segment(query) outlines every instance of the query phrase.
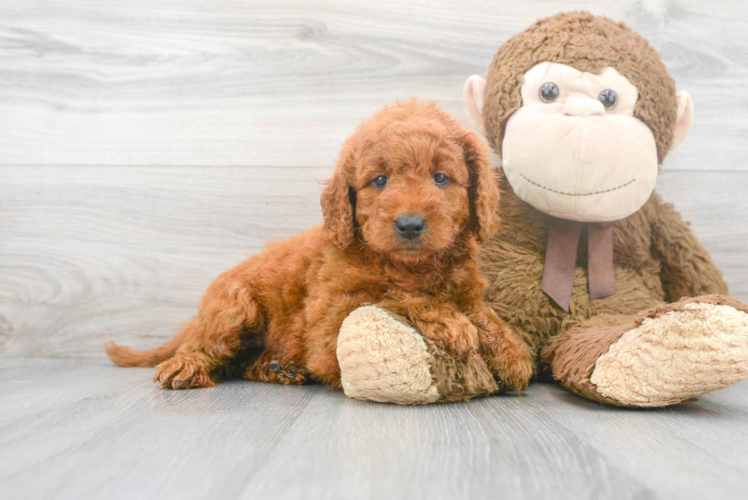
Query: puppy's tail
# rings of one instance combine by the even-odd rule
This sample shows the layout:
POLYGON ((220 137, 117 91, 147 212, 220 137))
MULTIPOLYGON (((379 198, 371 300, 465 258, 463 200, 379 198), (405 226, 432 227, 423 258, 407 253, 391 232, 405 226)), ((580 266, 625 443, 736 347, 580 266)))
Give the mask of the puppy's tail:
POLYGON ((104 342, 106 352, 109 357, 116 365, 126 367, 153 367, 173 356, 182 342, 184 335, 184 331, 178 334, 163 346, 147 351, 137 351, 133 349, 115 344, 114 342, 104 342))

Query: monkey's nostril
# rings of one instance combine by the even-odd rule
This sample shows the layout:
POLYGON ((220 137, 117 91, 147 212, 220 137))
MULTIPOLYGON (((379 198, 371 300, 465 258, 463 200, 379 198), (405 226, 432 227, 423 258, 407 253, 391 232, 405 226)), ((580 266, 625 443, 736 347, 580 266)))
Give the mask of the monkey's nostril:
POLYGON ((426 224, 424 219, 420 216, 412 214, 408 214, 397 219, 395 226, 399 234, 403 237, 410 240, 414 239, 421 235, 425 229, 426 224))

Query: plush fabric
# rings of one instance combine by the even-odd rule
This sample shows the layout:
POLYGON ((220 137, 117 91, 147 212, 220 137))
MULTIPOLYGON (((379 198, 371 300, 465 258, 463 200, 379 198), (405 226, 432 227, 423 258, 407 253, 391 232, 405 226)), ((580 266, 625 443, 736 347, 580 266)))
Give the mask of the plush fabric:
MULTIPOLYGON (((551 214, 560 213, 558 203, 535 207, 519 198, 502 169, 500 175, 502 228, 481 250, 481 270, 490 282, 485 296, 494 309, 539 356, 538 376, 549 376, 576 393, 596 401, 626 406, 652 406, 674 404, 733 383, 747 377, 748 351, 740 346, 746 339, 745 306, 726 296, 727 286, 709 255, 677 211, 654 191, 637 211, 612 222, 614 295, 590 299, 586 265, 589 259, 586 228, 582 227, 568 311, 558 306, 540 289, 551 214)), ((571 90, 588 86, 612 68, 636 87, 638 95, 632 114, 653 136, 659 163, 690 129, 693 109, 687 92, 676 93, 674 83, 650 43, 624 25, 586 12, 562 13, 539 21, 501 46, 489 67, 482 117, 487 138, 499 155, 517 116, 523 113, 523 96, 527 101, 539 100, 532 89, 521 95, 525 75, 541 82, 554 64, 564 64, 567 76, 579 70, 581 80, 569 83, 571 90)), ((646 143, 642 137, 600 133, 594 147, 620 157, 646 143)), ((615 112, 603 115, 587 94, 588 100, 572 101, 571 106, 585 120, 600 118, 599 128, 612 126, 615 112)), ((563 164, 563 148, 570 143, 559 142, 551 156, 526 160, 546 163, 549 168, 563 164)), ((527 141, 513 145, 503 159, 511 164, 515 155, 535 154, 527 141)), ((466 92, 466 106, 475 112, 478 103, 466 92)), ((604 172, 609 164, 602 153, 595 164, 604 172)), ((552 98, 539 99, 547 106, 561 106, 552 98)), ((544 182, 554 182, 551 175, 542 175, 544 182)), ((627 96, 621 102, 626 108, 631 101, 627 96)), ((480 88, 474 77, 470 88, 480 88)), ((569 212, 564 216, 578 218, 578 214, 569 212)), ((541 130, 538 123, 527 130, 541 130)))
POLYGON ((552 370, 553 377, 566 388, 589 399, 610 404, 619 404, 616 399, 606 397, 599 392, 597 387, 590 379, 599 358, 607 353, 614 344, 627 332, 635 328, 634 316, 622 315, 601 315, 590 319, 564 333, 553 338, 550 344, 542 350, 541 358, 552 370))
POLYGON ((518 199, 504 179, 502 186, 501 209, 503 224, 497 236, 483 245, 480 268, 489 281, 486 298, 497 313, 538 353, 542 352, 540 372, 545 371, 567 388, 587 398, 606 403, 628 406, 649 406, 675 403, 728 385, 748 376, 744 369, 748 354, 744 349, 732 349, 710 358, 686 342, 688 337, 705 339, 714 351, 741 340, 748 331, 738 316, 724 308, 745 314, 746 306, 726 296, 727 286, 706 251, 677 212, 655 193, 639 212, 613 224, 616 292, 612 297, 589 300, 586 267, 586 245, 580 245, 569 313, 563 311, 540 290, 548 217, 518 199), (650 377, 654 386, 669 376, 689 381, 689 385, 671 384, 669 390, 639 389, 643 395, 630 388, 633 375, 615 367, 628 352, 640 352, 652 350, 651 334, 669 327, 673 329, 669 339, 657 348, 660 352, 671 351, 671 360, 662 360, 662 365, 628 366, 639 380, 650 377), (682 313, 641 328, 642 317, 653 318, 672 311, 672 303, 685 296, 696 297, 688 300, 720 306, 704 311, 682 313), (673 362, 694 357, 701 359, 692 365, 682 362, 670 376, 667 371, 673 362), (595 379, 605 388, 602 392, 591 379, 598 358, 605 359, 595 379), (712 322, 703 318, 708 311, 716 313, 712 322), (690 323, 690 328, 678 328, 678 321, 690 323), (609 353, 624 334, 628 337, 609 353))
POLYGON ((624 218, 639 209, 652 193, 658 175, 658 155, 653 133, 641 120, 632 117, 639 91, 613 68, 607 67, 598 75, 581 72, 571 67, 546 62, 536 65, 524 75, 521 91, 523 105, 508 119, 502 143, 502 166, 515 193, 522 199, 541 211, 559 218, 585 222, 606 222, 624 218), (546 82, 555 84, 560 94, 554 102, 542 102, 538 90, 546 82), (597 97, 604 88, 616 91, 616 105, 607 111, 597 97))
POLYGON ((337 354, 340 365, 342 385, 346 395, 358 399, 403 404, 421 404, 435 402, 467 401, 475 397, 488 395, 511 387, 499 385, 484 358, 474 351, 461 358, 456 357, 432 340, 421 336, 404 317, 374 306, 364 306, 352 312, 342 324, 338 339, 337 354))
POLYGON ((602 69, 599 74, 579 71, 575 68, 552 62, 543 62, 534 66, 524 74, 521 89, 521 94, 523 106, 536 104, 540 105, 545 104, 537 90, 545 83, 551 82, 557 85, 561 90, 559 100, 565 103, 564 107, 567 114, 582 116, 612 114, 632 117, 639 95, 637 88, 614 68, 609 66, 602 69), (592 109, 575 109, 569 103, 574 102, 587 101, 590 96, 596 97, 602 89, 614 89, 616 93, 616 105, 608 112, 600 101, 596 100, 587 104, 592 109))
POLYGON ((598 74, 607 67, 613 67, 637 88, 641 96, 634 109, 634 115, 646 124, 654 134, 660 164, 672 146, 677 107, 675 84, 656 52, 645 39, 637 35, 624 24, 585 12, 563 13, 540 20, 524 31, 512 37, 499 48, 489 68, 483 116, 488 140, 499 155, 507 121, 523 105, 520 90, 523 75, 537 64, 544 62, 560 63, 583 71, 598 74))
POLYGON ((602 315, 591 318, 555 337, 542 352, 542 359, 549 365, 556 380, 571 391, 592 400, 622 406, 656 407, 687 401, 699 395, 729 386, 748 377, 748 308, 736 300, 719 295, 683 299, 674 303, 663 303, 638 315, 602 315))
POLYGON ((352 312, 343 322, 337 344, 337 356, 341 371, 342 386, 347 396, 359 399, 402 404, 419 404, 435 402, 439 399, 439 393, 432 379, 430 368, 432 360, 423 337, 408 325, 405 318, 373 306, 364 306, 352 312))
POLYGON ((481 270, 490 282, 485 297, 500 317, 507 319, 512 327, 523 333, 530 343, 539 349, 547 345, 552 337, 594 316, 602 314, 633 315, 667 301, 677 300, 682 297, 727 292, 727 287, 707 252, 672 206, 663 202, 655 192, 641 209, 634 214, 613 224, 614 264, 617 292, 612 296, 590 301, 588 292, 586 235, 584 231, 578 250, 576 271, 569 314, 557 307, 540 289, 543 272, 549 217, 518 199, 502 175, 500 183, 502 194, 500 208, 503 223, 496 236, 483 245, 481 252, 481 270))
POLYGON ((559 218, 584 222, 610 222, 626 217, 640 208, 652 193, 657 179, 658 168, 656 148, 650 132, 642 122, 623 116, 588 117, 569 120, 569 116, 552 114, 551 106, 543 106, 540 113, 524 106, 508 121, 511 125, 503 143, 503 166, 515 193, 522 199, 543 212, 559 218), (543 138, 544 148, 528 147, 527 137, 543 138), (568 142, 577 145, 573 148, 567 147, 568 142))
POLYGON ((597 362, 589 379, 600 395, 621 404, 636 406, 664 406, 676 403, 716 390, 728 387, 748 376, 748 314, 728 305, 718 305, 701 302, 678 302, 654 318, 646 318, 635 328, 624 333, 597 362))

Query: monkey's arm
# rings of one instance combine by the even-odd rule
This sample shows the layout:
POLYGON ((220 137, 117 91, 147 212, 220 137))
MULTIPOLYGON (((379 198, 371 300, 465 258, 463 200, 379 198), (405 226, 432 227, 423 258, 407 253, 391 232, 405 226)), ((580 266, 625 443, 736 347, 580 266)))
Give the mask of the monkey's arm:
POLYGON ((662 265, 661 278, 668 301, 676 301, 683 297, 691 297, 710 294, 727 294, 728 288, 720 272, 714 264, 709 254, 690 228, 690 223, 684 221, 672 204, 663 202, 660 196, 654 193, 655 215, 651 223, 654 255, 661 260, 662 265))

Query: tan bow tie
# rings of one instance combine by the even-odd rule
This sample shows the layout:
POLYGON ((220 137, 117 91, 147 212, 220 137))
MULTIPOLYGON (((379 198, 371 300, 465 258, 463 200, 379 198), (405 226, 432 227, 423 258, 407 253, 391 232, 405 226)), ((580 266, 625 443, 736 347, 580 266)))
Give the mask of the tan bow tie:
MULTIPOLYGON (((549 227, 549 234, 541 288, 552 300, 564 310, 568 312, 573 287, 578 245, 583 223, 574 221, 552 218, 549 227)), ((591 300, 615 294, 615 281, 613 265, 613 252, 612 223, 586 223, 588 244, 588 286, 591 300)))

